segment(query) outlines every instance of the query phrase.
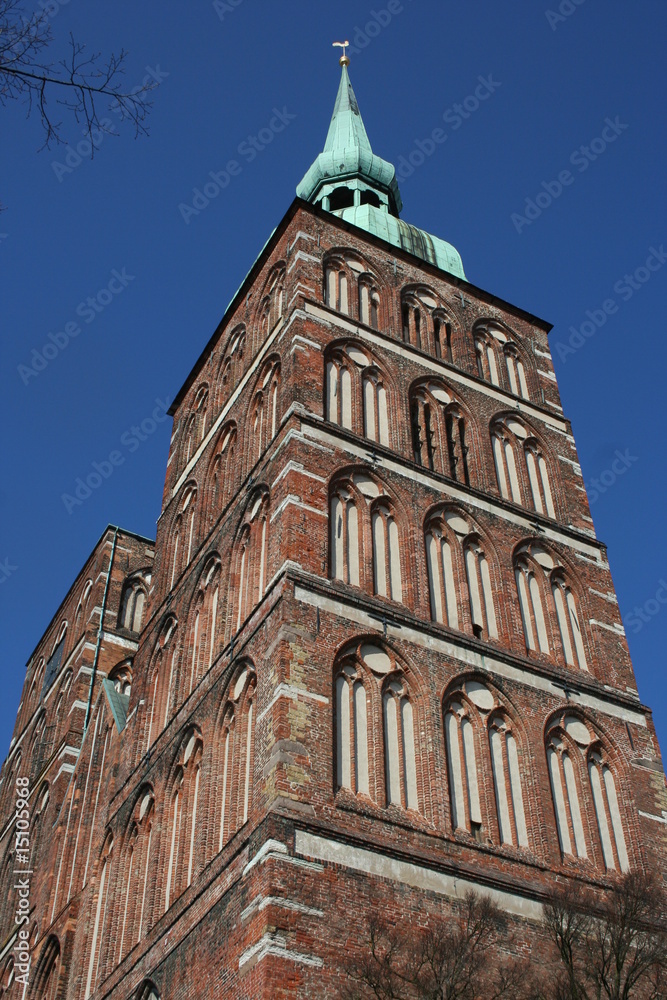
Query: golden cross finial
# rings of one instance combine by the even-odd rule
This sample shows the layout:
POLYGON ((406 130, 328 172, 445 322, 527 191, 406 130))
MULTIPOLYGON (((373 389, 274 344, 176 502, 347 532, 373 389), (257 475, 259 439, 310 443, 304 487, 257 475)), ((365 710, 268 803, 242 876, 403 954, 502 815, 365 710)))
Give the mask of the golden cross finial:
POLYGON ((343 53, 339 61, 341 66, 345 66, 349 65, 350 61, 347 55, 346 50, 350 43, 347 40, 343 42, 336 42, 332 43, 334 47, 339 47, 343 49, 343 53))

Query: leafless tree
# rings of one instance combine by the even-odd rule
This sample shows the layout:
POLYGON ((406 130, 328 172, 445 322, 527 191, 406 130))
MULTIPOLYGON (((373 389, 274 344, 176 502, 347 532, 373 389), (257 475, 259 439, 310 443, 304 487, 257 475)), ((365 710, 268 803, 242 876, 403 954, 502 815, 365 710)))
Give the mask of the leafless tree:
POLYGON ((39 115, 44 132, 43 148, 63 141, 61 113, 69 114, 81 126, 94 154, 96 134, 112 131, 103 125, 100 116, 111 107, 119 121, 130 122, 136 135, 147 134, 146 119, 150 106, 146 96, 155 84, 127 90, 122 87, 126 56, 125 50, 104 58, 97 51, 88 55, 84 46, 70 34, 67 56, 55 62, 48 59, 47 52, 53 41, 48 9, 26 15, 23 0, 0 0, 0 103, 4 106, 15 100, 25 100, 28 116, 33 112, 39 115))
POLYGON ((460 903, 426 930, 409 926, 393 927, 385 921, 370 921, 363 955, 357 959, 346 959, 343 968, 351 984, 342 992, 345 1000, 475 1000, 483 996, 487 1000, 518 1000, 525 995, 525 967, 517 961, 500 957, 499 945, 507 947, 510 941, 506 919, 499 909, 487 898, 470 891, 460 903))
POLYGON ((556 948, 560 967, 554 982, 539 994, 549 1000, 655 1000, 667 997, 667 902, 663 887, 653 875, 630 873, 618 880, 612 888, 597 897, 583 888, 568 888, 551 897, 545 908, 545 925, 556 948))

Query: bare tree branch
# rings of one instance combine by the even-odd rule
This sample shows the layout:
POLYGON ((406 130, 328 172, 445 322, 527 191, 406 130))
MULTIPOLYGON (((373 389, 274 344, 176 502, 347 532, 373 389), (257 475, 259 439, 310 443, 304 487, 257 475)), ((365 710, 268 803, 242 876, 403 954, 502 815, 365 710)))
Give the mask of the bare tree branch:
POLYGON ((620 878, 600 899, 583 889, 569 888, 552 897, 545 909, 545 924, 558 953, 563 974, 552 993, 554 1000, 629 1000, 636 997, 646 1000, 658 1000, 667 996, 665 978, 667 971, 667 903, 663 887, 652 875, 630 873, 620 878))
POLYGON ((470 891, 448 916, 421 932, 402 930, 374 920, 369 924, 365 950, 360 959, 346 959, 345 972, 353 984, 342 994, 349 1000, 477 1000, 519 1000, 526 996, 526 969, 524 964, 501 957, 501 952, 512 945, 504 914, 487 898, 470 891))
POLYGON ((145 122, 152 103, 146 99, 156 83, 151 83, 129 90, 121 86, 127 54, 124 50, 103 59, 99 51, 87 56, 85 47, 70 34, 68 56, 58 61, 43 61, 42 54, 54 42, 47 12, 36 13, 26 16, 22 0, 0 0, 0 105, 4 106, 17 99, 26 103, 28 117, 34 112, 38 113, 44 132, 44 142, 41 148, 66 141, 63 137, 63 125, 58 108, 64 108, 82 129, 90 144, 92 158, 96 144, 93 140, 98 133, 117 134, 102 119, 105 111, 112 110, 120 121, 130 122, 134 128, 135 137, 149 132, 145 122))

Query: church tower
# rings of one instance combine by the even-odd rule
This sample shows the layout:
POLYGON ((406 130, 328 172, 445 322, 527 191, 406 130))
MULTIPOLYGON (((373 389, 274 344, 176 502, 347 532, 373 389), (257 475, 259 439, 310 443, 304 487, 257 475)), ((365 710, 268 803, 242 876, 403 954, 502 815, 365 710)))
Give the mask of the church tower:
POLYGON ((343 960, 363 949, 369 916, 382 911, 407 928, 443 912, 469 888, 490 896, 515 920, 527 954, 537 937, 545 893, 569 881, 600 886, 627 870, 663 870, 667 844, 667 795, 651 713, 639 700, 604 545, 595 535, 570 425, 562 409, 548 343, 549 324, 469 282, 455 247, 405 222, 395 169, 371 149, 343 55, 340 84, 325 145, 297 188, 296 199, 258 257, 172 405, 173 430, 155 546, 109 528, 59 616, 73 621, 87 576, 97 587, 45 681, 42 672, 60 637, 48 631, 30 662, 14 740, 2 773, 3 920, 0 992, 17 973, 23 927, 32 959, 26 997, 132 1000, 335 998, 345 984, 343 960), (29 920, 16 924, 14 798, 16 777, 28 778, 33 858, 29 920))

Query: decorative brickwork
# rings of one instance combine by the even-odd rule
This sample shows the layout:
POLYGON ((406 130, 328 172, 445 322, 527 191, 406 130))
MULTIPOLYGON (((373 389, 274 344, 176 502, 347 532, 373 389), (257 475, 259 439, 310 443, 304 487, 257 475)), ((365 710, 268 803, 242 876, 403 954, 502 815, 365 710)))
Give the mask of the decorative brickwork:
POLYGON ((0 785, 2 990, 8 986, 17 934, 13 880, 15 779, 29 777, 32 879, 28 928, 32 959, 29 998, 336 998, 344 981, 341 956, 362 947, 366 917, 379 909, 420 926, 469 885, 491 894, 510 915, 525 954, 539 945, 541 902, 547 890, 570 878, 601 886, 625 869, 664 870, 667 824, 665 781, 650 711, 640 704, 604 547, 595 537, 570 425, 562 412, 544 322, 318 206, 296 199, 257 261, 172 406, 174 424, 156 545, 121 530, 107 529, 28 663, 24 693, 0 785))

